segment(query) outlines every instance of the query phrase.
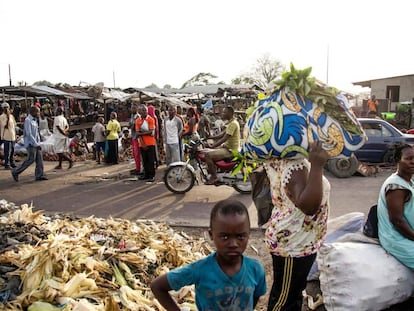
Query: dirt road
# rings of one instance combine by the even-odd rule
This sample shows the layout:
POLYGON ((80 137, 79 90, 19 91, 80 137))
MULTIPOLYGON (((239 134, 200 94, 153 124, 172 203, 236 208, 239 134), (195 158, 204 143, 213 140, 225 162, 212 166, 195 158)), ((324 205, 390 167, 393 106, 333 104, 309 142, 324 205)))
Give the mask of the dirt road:
MULTIPOLYGON (((234 197, 242 201, 248 206, 253 225, 256 224, 256 211, 249 195, 241 195, 231 188, 226 186, 215 187, 202 185, 196 186, 188 193, 184 195, 176 195, 168 191, 162 182, 163 168, 158 169, 155 183, 148 183, 138 180, 129 174, 130 167, 127 162, 112 166, 98 165, 92 161, 86 162, 77 162, 71 170, 53 170, 57 163, 51 162, 45 162, 45 171, 50 180, 46 181, 34 181, 34 165, 20 175, 20 179, 17 183, 11 178, 10 171, 0 170, 0 197, 19 204, 33 202, 36 208, 51 212, 73 213, 80 216, 117 217, 132 219, 143 218, 166 222, 174 225, 207 226, 210 210, 217 200, 234 197)), ((331 217, 335 217, 351 212, 367 212, 370 206, 376 202, 379 189, 383 181, 390 174, 389 170, 380 173, 376 176, 365 177, 359 176, 343 179, 339 179, 326 172, 328 178, 331 184, 331 217)))

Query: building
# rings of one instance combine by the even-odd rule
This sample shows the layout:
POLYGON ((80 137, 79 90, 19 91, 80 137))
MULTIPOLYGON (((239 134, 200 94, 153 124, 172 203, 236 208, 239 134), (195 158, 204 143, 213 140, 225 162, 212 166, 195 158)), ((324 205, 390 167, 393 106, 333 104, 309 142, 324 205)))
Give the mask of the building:
POLYGON ((380 112, 389 111, 395 111, 397 103, 408 102, 413 102, 414 96, 414 74, 408 75, 389 77, 357 82, 353 82, 353 85, 358 85, 363 87, 367 87, 371 88, 371 96, 375 95, 380 102, 380 112))

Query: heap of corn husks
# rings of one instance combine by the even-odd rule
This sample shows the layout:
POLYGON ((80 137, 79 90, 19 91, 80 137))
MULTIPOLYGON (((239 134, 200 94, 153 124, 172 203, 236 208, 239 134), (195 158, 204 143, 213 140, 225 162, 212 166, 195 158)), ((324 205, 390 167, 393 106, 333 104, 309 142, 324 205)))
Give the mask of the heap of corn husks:
MULTIPOLYGON (((0 216, 0 232, 3 243, 0 250, 0 310, 106 310, 164 310, 155 299, 149 287, 150 282, 157 276, 175 268, 203 257, 212 251, 210 245, 203 239, 191 238, 182 232, 178 233, 165 224, 140 221, 134 222, 118 219, 76 218, 63 215, 45 216, 42 211, 33 212, 33 206, 23 205, 18 207, 1 199, 0 210, 7 212, 0 216)), ((187 287, 174 294, 179 304, 195 310, 193 287, 187 287)))

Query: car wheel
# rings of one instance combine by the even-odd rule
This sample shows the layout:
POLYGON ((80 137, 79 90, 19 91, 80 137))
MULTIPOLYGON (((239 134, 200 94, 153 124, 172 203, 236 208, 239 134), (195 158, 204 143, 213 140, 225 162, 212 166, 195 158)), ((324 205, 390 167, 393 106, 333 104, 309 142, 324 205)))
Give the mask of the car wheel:
POLYGON ((394 150, 387 150, 383 157, 383 162, 387 164, 394 164, 394 150))
POLYGON ((346 158, 337 158, 328 160, 328 170, 335 176, 339 178, 347 178, 351 176, 356 172, 358 165, 358 161, 353 155, 352 157, 346 158))

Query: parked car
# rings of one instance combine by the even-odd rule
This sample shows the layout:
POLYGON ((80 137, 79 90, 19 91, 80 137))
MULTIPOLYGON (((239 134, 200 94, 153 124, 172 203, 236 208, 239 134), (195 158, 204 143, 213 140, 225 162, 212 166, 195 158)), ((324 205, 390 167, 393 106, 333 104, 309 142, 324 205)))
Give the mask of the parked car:
POLYGON ((347 158, 340 158, 330 159, 327 164, 328 170, 332 172, 335 176, 344 178, 352 176, 356 171, 358 166, 358 162, 373 163, 380 163, 391 164, 393 161, 393 147, 399 143, 403 143, 414 144, 414 135, 402 133, 401 131, 385 120, 373 118, 358 118, 368 138, 365 144, 358 150, 354 152, 354 156, 347 158))

